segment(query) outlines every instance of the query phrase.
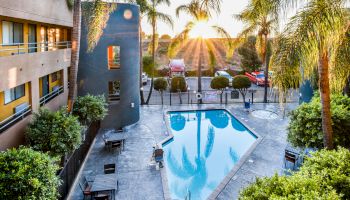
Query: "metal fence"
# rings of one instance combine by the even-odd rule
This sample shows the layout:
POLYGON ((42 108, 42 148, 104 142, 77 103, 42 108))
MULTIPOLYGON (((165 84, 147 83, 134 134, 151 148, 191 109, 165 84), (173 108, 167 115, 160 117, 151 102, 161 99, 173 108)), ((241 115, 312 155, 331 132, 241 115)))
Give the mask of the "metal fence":
POLYGON ((97 134, 100 127, 100 122, 96 122, 91 124, 85 133, 83 138, 84 140, 80 147, 76 150, 74 152, 69 158, 62 170, 59 172, 59 176, 62 181, 62 183, 59 188, 60 198, 58 199, 62 200, 66 198, 69 192, 69 190, 72 186, 75 178, 78 173, 81 166, 88 152, 93 141, 97 134))
MULTIPOLYGON (((243 95, 236 90, 230 89, 222 92, 215 90, 203 90, 200 94, 196 91, 179 92, 177 93, 163 92, 162 96, 158 91, 153 91, 148 105, 162 105, 160 104, 169 105, 192 104, 199 104, 199 99, 203 99, 201 103, 206 104, 224 104, 243 103, 243 95), (163 95, 163 104, 162 101, 162 97, 163 95)), ((256 90, 249 90, 245 97, 245 102, 258 103, 262 103, 264 100, 264 88, 256 90)), ((268 103, 279 103, 280 100, 278 91, 274 89, 269 89, 268 94, 268 103)), ((291 90, 287 93, 286 102, 290 103, 294 103, 299 101, 299 92, 296 90, 291 90)), ((150 91, 144 91, 144 97, 146 100, 150 91)))

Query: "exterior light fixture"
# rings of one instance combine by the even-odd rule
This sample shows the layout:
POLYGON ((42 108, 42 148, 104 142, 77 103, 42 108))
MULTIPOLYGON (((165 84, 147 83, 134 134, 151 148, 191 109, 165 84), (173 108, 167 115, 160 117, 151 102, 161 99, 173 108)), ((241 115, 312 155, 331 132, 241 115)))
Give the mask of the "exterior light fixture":
POLYGON ((127 9, 124 11, 124 17, 126 20, 130 20, 133 16, 133 14, 131 10, 127 9))

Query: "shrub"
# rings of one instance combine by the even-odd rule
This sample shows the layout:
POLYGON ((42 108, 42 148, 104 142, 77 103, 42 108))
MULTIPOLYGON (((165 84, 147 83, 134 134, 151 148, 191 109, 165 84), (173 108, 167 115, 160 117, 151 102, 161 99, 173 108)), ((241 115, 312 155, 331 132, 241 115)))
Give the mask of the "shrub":
POLYGON ((233 78, 232 85, 233 88, 236 89, 242 94, 243 98, 243 102, 245 102, 245 97, 248 91, 248 87, 249 88, 251 87, 251 83, 248 77, 244 75, 238 75, 233 78))
POLYGON ((316 196, 319 199, 350 199, 350 151, 341 147, 337 151, 335 150, 330 151, 326 150, 322 150, 318 152, 313 153, 311 157, 307 158, 303 166, 301 167, 299 172, 296 172, 289 177, 276 175, 272 177, 259 178, 240 193, 240 199, 262 199, 260 200, 269 199, 315 199, 316 196))
MULTIPOLYGON (((323 133, 322 128, 321 107, 320 98, 317 96, 312 99, 311 103, 305 103, 301 105, 295 110, 290 112, 290 123, 288 127, 288 141, 292 143, 294 146, 303 147, 308 147, 323 148, 323 133)), ((331 98, 332 127, 334 132, 333 137, 335 146, 341 146, 349 148, 350 146, 350 98, 345 96, 339 95, 332 95, 331 98)))
POLYGON ((167 81, 165 80, 167 79, 161 78, 157 78, 154 82, 154 89, 160 92, 162 92, 166 90, 168 85, 167 81))
POLYGON ((16 199, 35 200, 39 199, 56 200, 58 197, 58 186, 60 185, 60 181, 56 174, 59 167, 55 164, 57 161, 46 154, 32 150, 33 149, 20 147, 19 149, 12 149, 4 152, 0 152, 0 193, 1 199, 16 199))
POLYGON ((163 105, 163 91, 165 91, 166 90, 168 85, 167 81, 163 78, 157 78, 154 82, 154 89, 158 91, 159 91, 160 95, 161 93, 161 99, 163 105))
POLYGON ((171 81, 171 92, 178 92, 180 90, 182 92, 186 92, 187 90, 187 86, 186 81, 184 77, 173 77, 171 81))
POLYGON ((56 112, 52 112, 47 109, 40 109, 38 113, 34 113, 34 118, 29 124, 27 129, 26 136, 28 142, 31 147, 35 150, 46 152, 53 156, 63 156, 78 148, 81 142, 81 133, 82 127, 81 127, 77 118, 73 116, 68 114, 64 108, 56 112))
POLYGON ((214 77, 211 81, 211 84, 210 85, 212 89, 220 90, 222 91, 227 87, 229 87, 229 79, 223 76, 216 76, 218 77, 214 77))
POLYGON ((241 68, 246 71, 250 72, 258 70, 261 66, 262 65, 262 61, 259 58, 258 54, 256 50, 256 39, 254 36, 250 36, 245 43, 244 43, 238 48, 238 52, 241 58, 241 68))
POLYGON ((152 72, 155 67, 155 64, 154 64, 152 56, 144 56, 142 60, 143 66, 143 71, 150 76, 152 75, 152 72))
POLYGON ((156 70, 156 76, 161 77, 169 76, 169 68, 164 68, 156 70))
POLYGON ((88 94, 87 95, 79 97, 77 99, 74 104, 73 109, 73 114, 78 117, 80 122, 85 125, 87 125, 92 122, 96 121, 101 120, 107 115, 107 104, 104 96, 103 95, 95 96, 88 94))

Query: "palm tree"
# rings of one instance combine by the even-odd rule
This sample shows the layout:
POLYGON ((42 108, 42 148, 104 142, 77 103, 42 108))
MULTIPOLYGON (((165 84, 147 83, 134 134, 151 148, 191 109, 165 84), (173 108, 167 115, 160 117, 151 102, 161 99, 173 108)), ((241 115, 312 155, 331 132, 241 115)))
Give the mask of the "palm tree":
MULTIPOLYGON (((189 34, 197 24, 206 23, 211 16, 211 11, 216 11, 216 12, 220 11, 220 6, 221 0, 194 0, 188 4, 180 5, 176 10, 176 14, 178 18, 181 12, 182 12, 190 15, 193 19, 192 21, 188 22, 183 31, 174 38, 169 46, 168 55, 171 58, 175 56, 180 47, 184 42, 188 40, 189 34)), ((203 46, 206 45, 209 52, 209 54, 213 54, 212 49, 209 43, 203 43, 203 37, 199 38, 200 53, 198 63, 197 65, 198 87, 199 94, 202 90, 201 80, 202 74, 202 66, 203 50, 203 46)), ((228 43, 231 43, 230 35, 222 27, 216 26, 211 26, 209 25, 207 26, 213 29, 221 36, 227 39, 228 43)), ((202 104, 202 99, 198 99, 198 103, 202 104)), ((216 59, 212 55, 210 59, 216 59)), ((211 63, 216 63, 212 60, 211 63)))
POLYGON ((156 39, 155 35, 156 35, 157 24, 158 20, 162 21, 167 24, 173 27, 173 22, 171 16, 164 13, 162 13, 157 10, 157 6, 158 6, 164 3, 168 5, 169 6, 171 1, 167 0, 151 0, 151 7, 148 7, 150 8, 146 10, 145 16, 146 14, 148 21, 152 26, 152 55, 154 68, 153 66, 152 70, 150 91, 149 93, 146 102, 146 104, 148 104, 152 94, 154 81, 154 71, 156 60, 156 39))
POLYGON ((142 62, 143 56, 143 50, 142 45, 143 47, 142 29, 142 21, 143 17, 147 14, 148 10, 151 8, 147 0, 129 0, 128 2, 132 3, 136 3, 140 8, 139 28, 140 36, 140 81, 139 85, 140 87, 140 91, 141 105, 144 105, 145 103, 143 90, 141 89, 143 85, 142 81, 143 65, 143 60, 142 62))
POLYGON ((274 5, 270 0, 251 0, 248 5, 246 9, 241 12, 241 13, 235 17, 246 25, 245 29, 239 34, 238 38, 247 39, 249 35, 257 33, 257 48, 263 64, 265 68, 265 75, 264 102, 267 103, 267 93, 269 70, 269 62, 267 53, 268 49, 268 36, 273 32, 271 31, 277 30, 278 24, 278 11, 274 5))
POLYGON ((79 59, 80 44, 81 30, 81 0, 74 0, 73 11, 73 22, 72 39, 71 58, 70 73, 69 82, 68 101, 67 106, 68 112, 71 112, 73 108, 74 100, 74 99, 76 95, 76 86, 78 69, 79 59))
POLYGON ((349 53, 344 49, 348 48, 349 43, 348 36, 346 33, 349 28, 350 23, 348 15, 349 14, 345 7, 346 0, 310 0, 289 22, 283 32, 279 37, 272 58, 272 66, 276 73, 276 80, 273 81, 282 91, 290 87, 297 83, 301 80, 300 68, 304 71, 306 76, 310 76, 314 68, 318 68, 320 94, 322 106, 322 128, 324 136, 324 146, 328 149, 333 149, 333 132, 332 127, 330 97, 331 88, 339 91, 345 86, 346 80, 350 72, 349 53), (290 76, 291 72, 298 75, 290 76))

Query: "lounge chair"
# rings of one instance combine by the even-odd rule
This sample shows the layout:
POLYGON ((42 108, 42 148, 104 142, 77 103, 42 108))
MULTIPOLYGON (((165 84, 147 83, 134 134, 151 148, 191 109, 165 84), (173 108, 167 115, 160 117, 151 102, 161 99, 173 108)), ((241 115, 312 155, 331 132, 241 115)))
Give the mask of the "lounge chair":
POLYGON ((164 152, 162 148, 161 150, 160 148, 158 149, 154 149, 154 153, 153 154, 155 162, 159 163, 159 167, 160 167, 164 166, 162 165, 163 157, 164 152))
POLYGON ((287 166, 287 162, 289 162, 293 164, 293 168, 292 169, 294 170, 298 160, 299 154, 295 152, 289 150, 285 150, 285 157, 284 161, 285 165, 285 169, 287 166))
POLYGON ((83 184, 82 182, 79 182, 79 185, 82 191, 84 196, 84 200, 85 200, 86 197, 90 197, 90 199, 92 194, 91 190, 91 186, 93 185, 89 184, 89 183, 84 176, 84 180, 83 184))

